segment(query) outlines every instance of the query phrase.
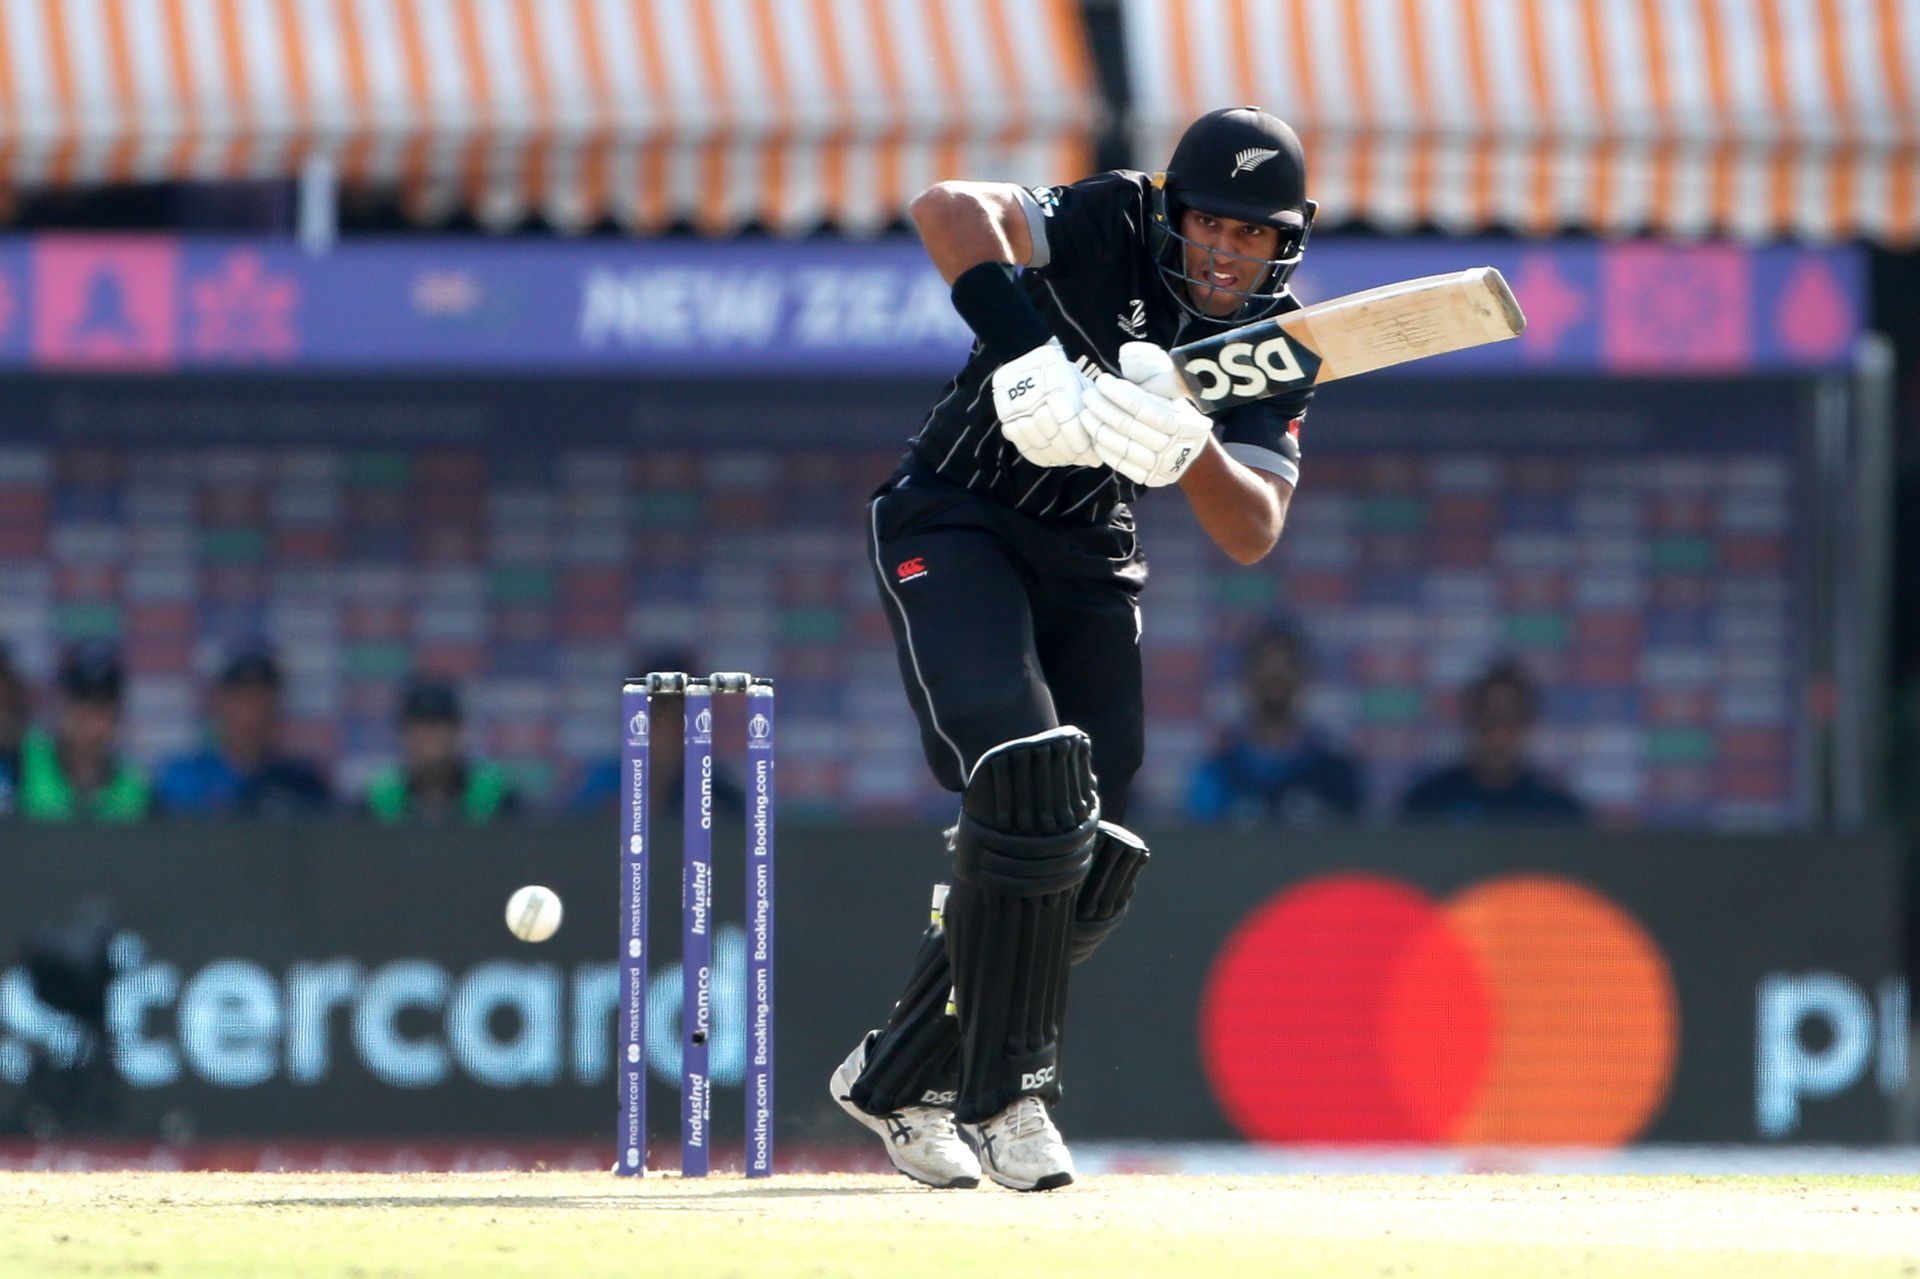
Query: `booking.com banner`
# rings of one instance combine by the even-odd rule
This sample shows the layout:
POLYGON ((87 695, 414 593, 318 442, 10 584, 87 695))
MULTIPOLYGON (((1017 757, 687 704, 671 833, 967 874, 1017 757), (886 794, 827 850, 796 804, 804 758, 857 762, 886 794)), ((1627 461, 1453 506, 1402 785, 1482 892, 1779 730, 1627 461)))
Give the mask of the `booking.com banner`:
MULTIPOLYGON (((51 235, 0 240, 0 370, 461 370, 591 372, 677 377, 950 373, 967 350, 970 336, 917 242, 903 237, 873 242, 639 241, 516 242, 417 238, 347 242, 319 257, 277 240, 51 235)), ((1348 240, 1317 237, 1296 279, 1296 291, 1309 302, 1414 277, 1491 263, 1506 275, 1530 321, 1522 338, 1421 364, 1422 372, 1717 372, 1834 366, 1846 361, 1860 333, 1864 311, 1864 259, 1857 249, 1692 244, 1348 240)))
MULTIPOLYGON (((1124 928, 1076 974, 1062 1126, 1085 1139, 1607 1147, 1639 1142, 1870 1142, 1888 1139, 1893 1097, 1907 1081, 1907 1003, 1896 951, 1897 862, 1891 844, 1874 838, 1670 837, 1464 832, 1276 832, 1151 832, 1155 855, 1124 928)), ((617 846, 597 825, 396 832, 341 825, 254 829, 179 825, 113 832, 5 828, 0 866, 0 1128, 133 1137, 603 1140, 612 1144, 617 846), (514 942, 501 919, 508 893, 527 881, 553 885, 567 907, 559 936, 537 947, 514 942)), ((781 833, 776 1128, 789 1151, 863 1140, 827 1099, 826 1077, 866 1028, 884 1018, 917 937, 939 860, 930 833, 797 828, 781 833)), ((744 1030, 739 833, 717 831, 713 1057, 715 1130, 722 1147, 739 1144, 744 1030)), ((653 962, 647 1029, 653 1115, 671 1124, 680 976, 669 945, 653 962)), ((655 870, 653 936, 677 937, 674 849, 655 870)))

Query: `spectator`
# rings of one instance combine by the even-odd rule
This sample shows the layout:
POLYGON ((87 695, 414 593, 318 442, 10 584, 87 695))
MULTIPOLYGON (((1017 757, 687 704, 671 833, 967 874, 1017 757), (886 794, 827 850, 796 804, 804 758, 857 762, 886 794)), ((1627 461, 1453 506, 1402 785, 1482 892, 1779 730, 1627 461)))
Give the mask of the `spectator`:
POLYGON ((19 783, 22 749, 30 718, 30 696, 25 680, 12 662, 10 653, 0 645, 0 818, 14 812, 16 791, 19 783))
POLYGON ((30 727, 22 740, 17 804, 20 814, 29 820, 54 822, 84 819, 121 823, 139 821, 149 814, 153 799, 146 775, 120 757, 116 748, 122 697, 123 674, 116 655, 101 648, 81 647, 68 655, 59 674, 60 709, 54 732, 30 727))
POLYGON ((1311 660, 1303 636, 1291 627, 1275 626, 1256 633, 1242 650, 1240 680, 1247 707, 1245 723, 1231 732, 1193 777, 1188 804, 1190 816, 1203 821, 1231 821, 1248 824, 1266 821, 1304 822, 1353 819, 1359 815, 1364 795, 1360 765, 1327 732, 1304 721, 1301 707, 1311 660))
MULTIPOLYGON (((675 812, 681 800, 684 772, 684 730, 683 701, 679 696, 660 696, 653 699, 649 738, 652 746, 650 754, 649 803, 653 812, 675 812)), ((566 808, 577 814, 611 813, 622 791, 620 756, 615 754, 588 763, 566 808)), ((715 812, 728 815, 745 814, 745 791, 716 751, 713 790, 715 812)), ((637 672, 694 672, 702 670, 695 656, 686 650, 669 649, 640 657, 631 667, 637 672)))
POLYGON ((280 746, 282 674, 272 656, 259 650, 237 654, 223 669, 211 698, 212 730, 208 741, 195 753, 173 760, 163 771, 157 785, 157 799, 163 811, 193 816, 277 817, 321 812, 330 803, 329 785, 313 763, 284 754, 280 746))
POLYGON ((1529 734, 1536 716, 1537 696, 1532 680, 1520 663, 1504 659, 1491 665, 1463 693, 1463 711, 1468 735, 1465 758, 1430 772, 1410 786, 1402 802, 1402 818, 1418 822, 1486 823, 1583 821, 1586 809, 1575 796, 1532 768, 1527 761, 1529 734))
POLYGON ((472 759, 465 753, 461 740, 463 717, 457 689, 444 681, 417 679, 404 688, 398 712, 402 761, 374 777, 365 799, 371 815, 384 823, 462 821, 479 824, 515 814, 520 800, 505 769, 493 763, 472 759))

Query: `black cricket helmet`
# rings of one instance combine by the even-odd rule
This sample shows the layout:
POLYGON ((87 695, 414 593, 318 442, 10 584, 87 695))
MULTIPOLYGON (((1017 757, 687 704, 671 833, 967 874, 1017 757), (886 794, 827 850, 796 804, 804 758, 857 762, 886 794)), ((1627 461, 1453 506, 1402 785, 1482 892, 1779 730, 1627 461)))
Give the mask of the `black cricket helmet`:
POLYGON ((1155 175, 1151 214, 1153 249, 1163 283, 1183 310, 1201 319, 1247 324, 1277 311, 1306 246, 1317 205, 1306 197, 1306 165, 1303 149, 1293 130, 1279 118, 1251 105, 1217 110, 1200 117, 1183 133, 1164 172, 1155 175), (1272 227, 1277 231, 1276 257, 1252 260, 1217 249, 1207 250, 1217 257, 1260 262, 1265 270, 1252 290, 1226 290, 1242 296, 1242 306, 1228 317, 1205 314, 1192 303, 1188 288, 1208 289, 1218 286, 1186 275, 1185 250, 1193 242, 1180 233, 1181 214, 1188 209, 1272 227))

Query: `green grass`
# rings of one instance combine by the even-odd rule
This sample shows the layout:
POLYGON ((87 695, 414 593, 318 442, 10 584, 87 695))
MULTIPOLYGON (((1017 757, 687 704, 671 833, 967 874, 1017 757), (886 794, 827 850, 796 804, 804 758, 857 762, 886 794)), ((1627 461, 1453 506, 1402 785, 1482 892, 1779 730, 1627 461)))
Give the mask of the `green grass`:
POLYGON ((646 1277, 937 1276, 971 1279, 1172 1276, 1452 1279, 1491 1275, 1653 1279, 1777 1276, 1807 1279, 1920 1276, 1920 1178, 1469 1177, 1099 1177, 1050 1195, 924 1191, 900 1179, 842 1175, 689 1182, 570 1173, 423 1175, 155 1174, 0 1174, 0 1276, 16 1277, 121 1275, 383 1279, 388 1276, 646 1277))

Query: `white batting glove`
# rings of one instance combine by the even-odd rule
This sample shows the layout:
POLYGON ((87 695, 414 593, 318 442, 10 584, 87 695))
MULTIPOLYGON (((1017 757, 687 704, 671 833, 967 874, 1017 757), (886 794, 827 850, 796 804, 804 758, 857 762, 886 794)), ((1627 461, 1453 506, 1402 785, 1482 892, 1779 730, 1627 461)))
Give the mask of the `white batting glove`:
POLYGON ((1059 340, 1055 339, 1001 365, 992 376, 994 404, 1003 435, 1029 461, 1044 467, 1100 465, 1082 416, 1083 396, 1092 386, 1083 372, 1068 358, 1059 340))
POLYGON ((1171 353, 1157 344, 1144 341, 1130 341, 1121 346, 1118 353, 1121 375, 1128 381, 1164 398, 1171 399, 1188 396, 1188 391, 1176 371, 1171 353))
POLYGON ((1212 433, 1213 422, 1183 394, 1170 357, 1163 349, 1144 343, 1129 343, 1121 349, 1121 367, 1133 381, 1102 373, 1083 397, 1084 415, 1096 454, 1104 464, 1143 487, 1159 487, 1176 482, 1201 452, 1212 433), (1177 392, 1171 395, 1158 393, 1149 386, 1177 392))

